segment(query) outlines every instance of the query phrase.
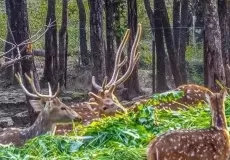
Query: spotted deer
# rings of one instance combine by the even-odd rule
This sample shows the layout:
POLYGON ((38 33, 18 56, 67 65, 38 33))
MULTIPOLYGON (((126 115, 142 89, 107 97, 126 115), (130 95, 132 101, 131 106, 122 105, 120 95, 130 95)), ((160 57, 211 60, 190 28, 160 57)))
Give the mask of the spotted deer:
POLYGON ((206 94, 207 100, 209 104, 211 111, 212 119, 212 123, 211 127, 207 129, 185 130, 178 130, 166 133, 151 141, 148 147, 147 156, 147 160, 161 160, 165 159, 170 160, 227 160, 230 155, 230 147, 229 134, 227 128, 225 113, 225 104, 224 106, 225 98, 227 93, 226 90, 223 90, 219 93, 211 93, 210 95, 206 94))
POLYGON ((183 91, 184 93, 184 95, 180 98, 171 102, 167 102, 165 103, 163 102, 156 106, 156 107, 160 108, 164 107, 165 108, 169 108, 173 110, 175 110, 179 108, 185 108, 188 106, 193 106, 199 103, 203 103, 207 102, 206 98, 206 94, 209 95, 213 94, 212 93, 212 91, 205 87, 193 84, 185 84, 187 85, 182 85, 173 90, 174 91, 183 91))
POLYGON ((7 144, 13 144, 16 146, 20 146, 24 144, 27 140, 32 138, 46 133, 50 131, 55 131, 55 123, 62 123, 66 122, 79 121, 81 120, 81 116, 72 109, 61 102, 57 96, 59 91, 59 85, 55 94, 52 94, 51 88, 49 82, 48 84, 49 90, 49 94, 47 95, 39 93, 36 89, 33 79, 33 75, 31 72, 31 78, 27 75, 25 75, 30 84, 32 89, 34 93, 30 93, 23 84, 20 74, 16 74, 16 77, 21 87, 28 96, 35 98, 39 98, 39 100, 30 100, 31 105, 35 110, 40 111, 40 112, 36 120, 33 125, 27 128, 6 128, 2 130, 0 130, 0 144, 4 145, 7 144))
MULTIPOLYGON (((186 108, 192 106, 192 107, 200 103, 207 103, 205 95, 207 94, 210 95, 212 94, 212 91, 205 87, 193 84, 185 84, 187 85, 182 85, 173 90, 162 93, 163 94, 174 91, 183 91, 183 96, 180 98, 169 102, 165 102, 161 101, 160 102, 159 104, 154 104, 154 107, 159 108, 164 108, 174 110, 176 110, 180 108, 186 108)), ((144 103, 148 102, 149 99, 152 99, 152 96, 145 95, 143 96, 137 97, 131 100, 133 101, 129 102, 121 102, 122 104, 132 110, 136 111, 136 107, 140 104, 144 104, 144 103)))
POLYGON ((129 65, 126 72, 119 78, 119 73, 121 69, 126 63, 128 61, 128 57, 126 56, 121 62, 121 55, 128 40, 130 35, 130 30, 128 29, 125 34, 116 54, 114 69, 112 76, 109 82, 107 82, 107 77, 105 77, 103 82, 102 85, 97 84, 93 75, 92 80, 92 84, 94 88, 99 92, 97 93, 89 92, 89 96, 91 97, 88 102, 81 103, 76 105, 87 105, 90 110, 94 112, 97 108, 99 111, 99 115, 104 115, 108 116, 110 115, 114 115, 119 108, 123 111, 126 112, 128 111, 123 107, 114 94, 116 87, 120 85, 126 81, 131 74, 140 56, 139 52, 137 52, 138 44, 139 44, 142 31, 142 27, 139 23, 136 35, 131 51, 129 61, 129 65))

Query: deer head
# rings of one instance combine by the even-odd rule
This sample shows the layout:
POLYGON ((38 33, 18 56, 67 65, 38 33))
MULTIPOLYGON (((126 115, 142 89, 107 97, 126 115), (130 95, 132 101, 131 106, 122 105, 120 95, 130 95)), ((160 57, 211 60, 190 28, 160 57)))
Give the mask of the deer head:
POLYGON ((23 84, 22 81, 22 79, 19 73, 15 75, 21 87, 28 96, 35 98, 39 98, 39 100, 30 100, 30 103, 33 108, 37 111, 45 112, 50 115, 53 115, 49 117, 50 121, 54 122, 55 123, 68 121, 73 120, 81 120, 81 116, 78 114, 72 109, 61 102, 57 96, 59 92, 60 88, 59 84, 58 83, 58 88, 54 95, 52 92, 50 84, 48 83, 49 94, 47 95, 39 93, 34 85, 33 72, 31 72, 31 79, 26 73, 25 76, 30 84, 32 89, 34 93, 30 93, 23 84))
POLYGON ((152 141, 149 145, 147 154, 148 160, 173 159, 178 159, 185 160, 189 159, 200 160, 206 159, 221 160, 227 160, 230 155, 229 149, 230 150, 229 134, 227 130, 227 126, 226 121, 224 110, 224 102, 226 94, 225 89, 219 93, 206 94, 212 114, 213 123, 211 127, 207 129, 191 130, 180 130, 174 131, 164 134, 152 141))
POLYGON ((118 100, 114 94, 115 88, 126 81, 127 79, 131 74, 140 56, 139 52, 137 52, 137 48, 140 40, 142 29, 142 28, 141 24, 138 24, 138 27, 136 35, 131 51, 129 61, 129 65, 127 70, 124 75, 123 75, 119 78, 118 79, 119 73, 119 72, 124 65, 125 65, 128 60, 128 59, 127 55, 121 62, 121 55, 124 49, 125 45, 128 40, 130 34, 130 30, 129 29, 127 30, 123 39, 118 49, 115 60, 114 69, 112 76, 109 82, 107 84, 107 77, 105 77, 102 85, 97 84, 93 75, 92 80, 92 84, 95 89, 97 89, 98 93, 97 94, 90 92, 89 95, 91 98, 89 101, 89 108, 91 111, 95 111, 90 107, 93 106, 99 109, 99 113, 101 114, 108 115, 113 115, 117 110, 119 108, 126 112, 126 109, 120 104, 118 100))

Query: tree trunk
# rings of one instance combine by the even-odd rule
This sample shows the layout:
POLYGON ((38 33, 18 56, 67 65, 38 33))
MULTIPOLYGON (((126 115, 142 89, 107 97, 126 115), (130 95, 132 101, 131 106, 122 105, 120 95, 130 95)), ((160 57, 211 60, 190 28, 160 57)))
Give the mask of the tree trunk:
MULTIPOLYGON (((13 42, 12 36, 10 31, 9 28, 10 26, 9 25, 11 17, 10 16, 11 12, 10 11, 9 1, 6 0, 5 2, 5 6, 8 19, 7 20, 8 24, 7 25, 7 34, 6 41, 11 42, 13 42)), ((10 83, 12 83, 14 78, 13 66, 12 65, 8 67, 7 67, 5 71, 4 72, 4 77, 6 80, 7 81, 10 83)), ((6 52, 12 48, 13 46, 11 44, 7 43, 5 43, 5 52, 6 52)), ((8 58, 5 58, 5 62, 9 61, 8 57, 9 58, 13 58, 13 52, 8 53, 7 55, 4 55, 8 58)))
POLYGON ((198 42, 202 42, 203 41, 204 29, 203 31, 204 23, 204 19, 203 4, 202 5, 203 1, 200 0, 194 4, 194 8, 193 8, 195 11, 196 20, 195 25, 196 29, 195 27, 196 31, 198 28, 202 31, 200 32, 195 32, 195 37, 198 42))
POLYGON ((64 74, 65 72, 64 77, 64 83, 65 89, 67 86, 67 68, 68 54, 68 46, 69 38, 68 40, 69 35, 68 37, 68 32, 66 32, 66 42, 65 55, 65 70, 64 74))
MULTIPOLYGON (((19 44, 24 41, 28 39, 29 39, 29 27, 28 20, 27 5, 27 1, 25 0, 16 0, 18 1, 13 0, 9 0, 9 4, 10 16, 7 18, 11 19, 9 21, 9 25, 12 31, 13 35, 14 43, 19 44)), ((30 74, 31 69, 34 73, 35 71, 35 67, 33 62, 33 58, 28 58, 30 59, 25 59, 21 61, 21 66, 24 84, 27 89, 31 92, 32 92, 32 90, 27 80, 24 75, 26 73, 27 75, 31 75, 30 74)), ((26 96, 27 101, 27 105, 30 117, 31 124, 32 123, 35 121, 36 117, 32 107, 30 106, 29 101, 32 98, 30 97, 26 96)), ((29 53, 28 53, 26 49, 22 50, 23 46, 19 49, 23 51, 21 51, 21 55, 22 57, 31 54, 29 53)), ((38 85, 37 87, 38 81, 36 74, 35 77, 34 76, 36 86, 38 89, 39 91, 38 85)), ((14 55, 16 55, 18 54, 16 48, 14 51, 14 55)), ((18 72, 18 68, 14 71, 18 72)), ((20 66, 20 64, 17 65, 20 66)))
POLYGON ((176 87, 182 84, 182 78, 181 73, 179 67, 178 61, 177 54, 175 50, 172 34, 171 27, 169 21, 169 19, 165 2, 164 0, 155 0, 156 5, 159 6, 159 12, 161 12, 162 24, 164 29, 164 33, 165 41, 169 57, 169 58, 171 65, 172 72, 174 79, 176 87))
POLYGON ((45 58, 44 76, 45 80, 46 80, 51 83, 52 88, 56 89, 57 85, 56 74, 56 70, 54 73, 54 71, 57 66, 55 66, 56 64, 56 58, 55 58, 57 51, 57 37, 56 21, 55 10, 55 6, 56 0, 49 0, 48 3, 48 8, 46 20, 46 23, 48 26, 49 22, 53 22, 53 26, 49 28, 49 29, 45 34, 45 53, 46 51, 45 58))
POLYGON ((119 28, 121 27, 120 20, 120 9, 119 11, 120 5, 120 1, 115 1, 114 4, 114 11, 115 15, 113 16, 115 16, 114 21, 115 19, 115 34, 116 32, 115 36, 116 40, 116 44, 117 48, 118 48, 121 42, 121 37, 119 33, 120 33, 119 28))
POLYGON ((62 13, 62 22, 61 27, 59 33, 59 80, 60 86, 64 86, 63 85, 65 82, 64 76, 67 69, 66 67, 65 69, 65 61, 67 61, 65 54, 67 53, 66 51, 67 47, 66 43, 67 43, 66 37, 67 31, 68 17, 67 12, 68 8, 68 0, 63 0, 62 13))
MULTIPOLYGON (((131 52, 131 50, 135 37, 135 35, 137 31, 137 4, 136 0, 129 0, 127 1, 128 11, 128 27, 130 30, 130 37, 128 45, 128 54, 132 53, 131 52)), ((124 87, 127 88, 128 97, 126 98, 131 99, 138 96, 140 93, 139 83, 138 76, 138 61, 136 65, 134 68, 132 73, 128 79, 124 82, 124 87)), ((127 65, 125 68, 127 69, 127 65)))
POLYGON ((187 68, 185 56, 186 52, 186 44, 188 40, 189 36, 188 26, 189 6, 189 0, 182 0, 181 5, 181 26, 180 33, 179 50, 179 55, 180 69, 182 77, 182 82, 183 84, 187 84, 187 68))
POLYGON ((155 30, 156 50, 156 56, 157 70, 157 79, 156 92, 162 92, 168 90, 168 87, 166 81, 166 69, 165 65, 166 60, 165 58, 166 56, 164 44, 164 36, 163 31, 162 18, 161 14, 162 14, 159 1, 157 0, 155 0, 154 3, 154 14, 155 30))
POLYGON ((205 85, 209 87, 212 91, 217 92, 219 92, 220 88, 216 82, 217 81, 224 85, 226 84, 225 74, 224 69, 222 56, 221 45, 221 34, 220 30, 218 13, 217 8, 217 1, 215 0, 209 0, 211 1, 204 0, 204 28, 205 32, 204 41, 204 53, 205 51, 204 58, 205 62, 204 64, 204 68, 205 72, 204 73, 205 81, 205 85))
POLYGON ((106 13, 106 35, 107 49, 107 53, 105 54, 106 64, 106 70, 107 74, 106 75, 110 78, 112 76, 113 70, 113 65, 110 64, 114 64, 115 50, 115 45, 114 41, 115 37, 114 30, 115 32, 115 22, 114 17, 115 19, 114 4, 114 0, 107 0, 105 1, 106 13))
POLYGON ((175 50, 178 55, 177 56, 179 57, 179 45, 180 37, 179 39, 180 35, 180 21, 181 17, 180 19, 181 16, 180 15, 181 1, 175 0, 173 2, 173 32, 174 40, 175 50))
POLYGON ((92 76, 95 76, 96 80, 97 83, 101 84, 105 76, 106 71, 105 68, 105 59, 103 41, 103 1, 101 0, 93 0, 95 1, 90 1, 90 36, 91 52, 94 66, 92 70, 92 76))
POLYGON ((229 39, 229 24, 228 20, 230 17, 228 14, 227 0, 218 0, 218 7, 219 19, 221 34, 221 39, 222 53, 224 66, 225 70, 226 82, 227 87, 230 87, 230 72, 228 68, 227 69, 227 64, 229 64, 229 50, 230 52, 228 37, 229 39))
POLYGON ((88 66, 90 63, 90 56, 88 52, 87 46, 86 31, 86 16, 85 7, 82 0, 77 0, 77 3, 79 11, 79 28, 80 40, 79 38, 80 44, 80 60, 83 66, 88 66))
POLYGON ((155 45, 156 43, 154 38, 155 36, 155 32, 154 27, 155 29, 154 18, 154 13, 151 7, 150 1, 148 0, 144 0, 144 3, 145 7, 150 23, 152 33, 153 37, 152 44, 152 93, 155 93, 156 91, 156 72, 155 74, 156 66, 155 59, 156 57, 155 52, 156 54, 155 49, 156 45, 155 45))

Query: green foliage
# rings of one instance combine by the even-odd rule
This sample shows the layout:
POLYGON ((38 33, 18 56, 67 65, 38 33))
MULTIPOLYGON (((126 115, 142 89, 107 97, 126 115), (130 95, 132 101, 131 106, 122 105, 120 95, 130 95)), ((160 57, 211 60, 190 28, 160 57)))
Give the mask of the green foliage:
POLYGON ((141 41, 140 44, 139 51, 141 55, 139 63, 140 63, 140 68, 146 69, 150 69, 152 64, 152 56, 151 49, 151 45, 148 44, 148 42, 141 41))
POLYGON ((167 91, 169 92, 165 92, 160 94, 155 94, 153 95, 151 100, 150 100, 153 105, 157 105, 161 103, 162 101, 163 103, 172 102, 173 100, 177 100, 184 96, 184 92, 182 91, 167 91))
MULTIPOLYGON (((35 160, 46 159, 48 160, 53 159, 68 159, 91 160, 95 159, 100 160, 118 160, 122 159, 133 160, 137 160, 146 159, 146 147, 150 140, 159 135, 169 130, 188 128, 192 129, 197 128, 205 128, 210 126, 210 109, 205 105, 199 105, 195 107, 190 107, 186 110, 180 109, 182 110, 175 111, 163 109, 156 109, 152 107, 155 102, 164 100, 171 101, 181 97, 184 94, 181 92, 166 92, 168 93, 155 95, 145 104, 139 105, 137 112, 129 112, 128 114, 118 115, 114 117, 107 117, 94 122, 87 126, 80 125, 76 125, 73 132, 67 136, 56 136, 46 135, 40 136, 28 141, 22 148, 16 148, 12 146, 4 147, 0 147, 0 159, 8 160, 15 159, 35 160)), ((226 114, 228 125, 230 122, 230 101, 229 97, 226 101, 226 114)))
POLYGON ((203 45, 199 43, 198 42, 195 46, 191 44, 192 45, 187 45, 186 48, 186 60, 190 62, 191 61, 198 60, 202 61, 203 59, 203 45))

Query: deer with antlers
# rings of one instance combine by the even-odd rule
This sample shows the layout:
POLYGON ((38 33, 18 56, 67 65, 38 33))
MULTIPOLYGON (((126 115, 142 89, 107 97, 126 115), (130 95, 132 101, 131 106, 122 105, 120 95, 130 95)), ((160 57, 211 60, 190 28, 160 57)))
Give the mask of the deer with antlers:
POLYGON ((211 95, 206 94, 209 105, 211 110, 212 118, 212 123, 211 128, 206 129, 194 130, 182 130, 174 131, 164 134, 150 142, 147 153, 148 160, 159 160, 163 159, 174 160, 205 160, 203 159, 212 160, 227 160, 230 155, 230 147, 229 134, 227 128, 227 124, 225 114, 225 104, 224 106, 225 98, 227 93, 226 90, 223 90, 219 93, 215 93, 209 94, 211 95))
POLYGON ((77 104, 77 106, 83 105, 83 106, 87 105, 87 106, 90 110, 94 112, 97 108, 99 111, 99 115, 114 115, 119 108, 126 112, 126 110, 120 103, 114 94, 115 88, 123 83, 124 83, 131 74, 140 56, 139 52, 137 52, 137 50, 141 35, 142 31, 142 27, 139 23, 136 35, 131 51, 129 61, 129 65, 126 72, 119 79, 119 72, 124 65, 125 65, 128 60, 128 59, 127 55, 121 62, 121 55, 128 40, 130 35, 130 31, 129 29, 127 30, 123 39, 117 51, 115 60, 114 69, 112 76, 109 82, 107 82, 107 77, 105 77, 103 82, 102 85, 97 84, 93 75, 92 80, 92 84, 95 89, 97 89, 98 93, 96 94, 92 92, 89 92, 90 99, 89 102, 86 102, 77 104), (95 107, 94 109, 91 107, 95 107))
POLYGON ((49 82, 48 84, 49 90, 49 94, 47 95, 39 93, 36 89, 35 84, 34 86, 33 75, 31 71, 31 79, 28 75, 24 74, 29 82, 34 93, 30 93, 23 84, 20 74, 16 74, 16 77, 21 87, 28 96, 35 98, 39 98, 39 100, 30 100, 31 107, 32 106, 36 111, 40 111, 40 112, 36 120, 33 125, 27 128, 22 129, 18 128, 6 128, 2 130, 0 130, 0 144, 5 145, 5 144, 9 144, 11 143, 17 146, 20 146, 24 144, 26 140, 30 139, 36 136, 47 133, 49 131, 54 131, 55 129, 55 123, 60 123, 71 122, 72 120, 77 121, 81 121, 81 116, 72 109, 61 102, 57 96, 60 88, 59 85, 55 94, 52 94, 51 88, 49 82))

